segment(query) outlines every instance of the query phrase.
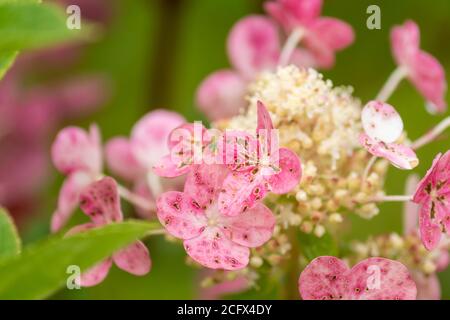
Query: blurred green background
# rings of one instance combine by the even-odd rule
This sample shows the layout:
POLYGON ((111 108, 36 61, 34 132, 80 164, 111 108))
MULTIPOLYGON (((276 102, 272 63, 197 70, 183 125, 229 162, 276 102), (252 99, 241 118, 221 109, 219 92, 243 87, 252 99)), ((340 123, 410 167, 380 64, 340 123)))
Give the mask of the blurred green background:
MULTIPOLYGON (((190 120, 204 119, 194 106, 194 96, 196 88, 202 79, 212 71, 229 66, 225 50, 225 42, 229 30, 238 19, 249 14, 262 12, 262 0, 108 0, 113 9, 113 16, 109 26, 98 40, 88 46, 78 67, 82 71, 106 74, 111 80, 113 95, 102 109, 93 116, 80 122, 66 124, 86 125, 95 121, 101 126, 104 140, 118 134, 127 135, 135 121, 145 113, 154 108, 166 108, 178 111, 190 120)), ((450 75, 450 0, 425 1, 421 0, 324 0, 324 14, 340 18, 350 23, 356 31, 356 42, 349 48, 338 54, 336 68, 323 73, 337 85, 350 85, 354 87, 354 94, 364 102, 374 97, 395 66, 390 52, 389 31, 392 26, 410 18, 419 24, 422 34, 422 48, 436 56, 450 75), (375 3, 381 7, 382 30, 370 30, 366 29, 367 7, 375 3)), ((109 277, 98 287, 79 290, 64 290, 55 295, 55 299, 69 298, 96 299, 186 299, 195 298, 198 284, 197 270, 185 265, 185 254, 182 246, 157 239, 148 242, 153 261, 153 270, 142 279, 119 271, 114 267, 109 277)), ((408 82, 404 80, 390 101, 402 115, 408 135, 414 140, 444 117, 432 116, 425 111, 423 100, 408 82)), ((368 221, 353 217, 351 231, 345 236, 349 239, 366 239, 368 235, 394 231, 401 232, 401 204, 390 203, 382 206, 380 215, 368 221)), ((23 226, 21 232, 27 243, 48 235, 48 220, 54 209, 62 177, 54 172, 53 177, 42 191, 41 215, 35 216, 23 226)), ((450 147, 449 138, 429 145, 419 151, 420 164, 416 171, 423 176, 436 153, 446 151, 450 147)), ((391 168, 386 186, 387 194, 402 194, 407 173, 391 168)), ((443 298, 450 299, 450 269, 440 275, 443 291, 443 298)))

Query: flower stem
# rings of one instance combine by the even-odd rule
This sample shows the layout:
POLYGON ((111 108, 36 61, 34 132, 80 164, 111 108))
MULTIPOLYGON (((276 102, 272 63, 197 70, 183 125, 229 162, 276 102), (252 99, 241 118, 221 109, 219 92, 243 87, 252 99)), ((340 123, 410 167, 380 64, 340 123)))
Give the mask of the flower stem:
POLYGON ((386 196, 381 196, 372 198, 370 202, 402 202, 411 201, 412 199, 412 195, 384 195, 386 196))
POLYGON ((166 231, 165 229, 156 229, 158 230, 153 230, 149 231, 146 235, 145 233, 145 237, 157 235, 163 235, 167 232, 166 231))
POLYGON ((362 178, 363 184, 367 178, 371 168, 372 168, 378 157, 374 156, 373 155, 367 164, 364 170, 362 178))
POLYGON ((147 200, 147 199, 136 194, 129 190, 123 186, 119 185, 118 188, 120 196, 132 204, 137 206, 145 210, 151 211, 155 211, 156 210, 155 206, 152 202, 147 200))
POLYGON ((448 117, 447 117, 436 126, 428 132, 426 133, 416 140, 411 144, 411 148, 416 150, 425 145, 431 142, 435 139, 445 130, 450 126, 450 116, 448 117))
POLYGON ((403 67, 399 65, 392 73, 377 96, 376 99, 378 101, 386 102, 395 90, 400 82, 405 78, 407 74, 407 70, 403 67))
POLYGON ((296 47, 297 47, 304 35, 304 30, 301 28, 295 28, 291 33, 286 41, 279 58, 279 64, 280 66, 284 66, 288 64, 296 47))

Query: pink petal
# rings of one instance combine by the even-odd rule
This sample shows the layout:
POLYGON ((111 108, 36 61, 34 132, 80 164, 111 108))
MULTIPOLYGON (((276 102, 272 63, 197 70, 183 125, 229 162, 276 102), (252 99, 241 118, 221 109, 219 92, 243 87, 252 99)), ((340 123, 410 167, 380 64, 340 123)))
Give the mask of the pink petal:
POLYGON ((64 182, 61 188, 59 195, 58 202, 58 206, 52 217, 51 224, 51 231, 56 232, 60 230, 68 221, 77 207, 79 203, 79 197, 82 190, 93 181, 92 177, 85 172, 81 171, 76 171, 68 176, 64 182))
POLYGON ((272 122, 271 117, 265 105, 261 101, 257 101, 257 131, 262 130, 270 130, 274 129, 273 123, 272 122))
POLYGON ((89 287, 97 285, 103 281, 106 277, 107 276, 112 265, 112 260, 113 259, 109 258, 105 260, 92 267, 86 271, 81 274, 80 281, 81 279, 80 284, 82 287, 89 287))
POLYGON ((195 165, 189 173, 187 177, 184 189, 184 194, 195 200, 198 205, 203 208, 207 208, 217 199, 218 195, 222 188, 223 182, 227 175, 228 171, 225 166, 219 165, 195 165))
POLYGON ((234 217, 223 217, 221 221, 223 225, 223 232, 227 238, 236 243, 248 247, 259 247, 269 240, 272 236, 275 224, 275 217, 270 210, 264 204, 257 203, 254 207, 234 217))
POLYGON ((255 171, 237 172, 231 172, 225 179, 223 184, 222 191, 219 195, 218 202, 220 212, 224 215, 229 216, 234 216, 240 214, 253 207, 256 201, 263 199, 269 190, 269 186, 264 177, 256 168, 255 171))
POLYGON ((127 138, 123 137, 117 137, 112 139, 106 144, 105 149, 106 157, 106 161, 110 170, 115 174, 127 180, 132 181, 145 174, 145 168, 142 168, 132 152, 130 143, 127 138))
POLYGON ((258 151, 259 145, 254 136, 245 131, 227 130, 219 138, 217 144, 217 163, 227 165, 230 170, 237 171, 243 171, 254 167, 258 159, 258 151))
POLYGON ((432 274, 427 276, 421 273, 416 273, 412 275, 417 287, 417 300, 441 300, 441 292, 440 283, 439 279, 436 274, 432 274))
POLYGON ((150 271, 151 267, 151 261, 148 249, 141 241, 137 241, 125 248, 118 251, 114 253, 113 258, 114 263, 121 269, 129 273, 139 276, 145 275, 150 271))
POLYGON ((63 173, 68 174, 78 170, 83 170, 95 173, 100 173, 102 165, 102 158, 99 133, 97 126, 92 126, 89 133, 82 129, 77 127, 67 127, 59 132, 52 146, 51 154, 53 162, 57 169, 63 173))
POLYGON ((322 7, 322 0, 276 0, 266 2, 264 5, 265 10, 279 23, 289 32, 294 28, 307 26, 317 19, 320 15, 322 7))
MULTIPOLYGON (((224 295, 236 293, 243 291, 249 288, 250 285, 249 282, 245 276, 239 276, 233 280, 227 281, 222 282, 205 288, 200 288, 199 297, 200 300, 214 300, 221 299, 224 295)), ((205 272, 202 272, 202 274, 208 275, 215 272, 209 269, 205 269, 205 272)))
POLYGON ((431 201, 426 201, 422 206, 420 213, 419 222, 420 234, 422 242, 426 249, 430 251, 436 248, 440 242, 441 236, 441 229, 439 225, 432 220, 432 216, 436 215, 432 211, 433 206, 431 201))
POLYGON ((258 139, 259 143, 258 150, 259 157, 268 156, 275 152, 279 149, 278 140, 278 130, 275 130, 272 121, 271 117, 265 105, 260 101, 258 101, 257 106, 257 127, 256 132, 258 139))
POLYGON ((436 260, 436 271, 439 272, 445 271, 450 263, 450 254, 447 248, 444 247, 444 248, 440 250, 440 253, 437 259, 436 260))
POLYGON ((447 107, 445 100, 445 96, 447 89, 447 84, 444 69, 437 59, 425 52, 421 51, 415 54, 411 64, 409 66, 409 76, 412 82, 420 93, 422 94, 427 101, 431 111, 435 113, 442 113, 446 111, 447 107))
POLYGON ((84 189, 80 195, 80 207, 95 223, 100 224, 122 221, 123 217, 120 206, 120 200, 117 183, 110 177, 106 177, 98 181, 92 183, 84 189))
POLYGON ((375 140, 371 138, 366 134, 362 133, 359 138, 361 145, 365 148, 372 154, 378 157, 386 158, 388 160, 396 167, 400 169, 410 170, 414 168, 418 165, 419 161, 414 151, 410 148, 403 145, 391 143, 389 144, 379 141, 375 140))
POLYGON ((237 22, 232 29, 229 35, 227 45, 229 58, 233 66, 245 77, 251 79, 258 73, 267 69, 272 69, 276 66, 280 50, 280 46, 277 28, 275 24, 269 19, 263 16, 253 15, 244 18, 237 22))
MULTIPOLYGON (((418 232, 418 226, 420 207, 415 203, 411 201, 404 202, 403 219, 403 233, 406 235, 418 232)), ((414 174, 408 176, 405 189, 405 194, 409 195, 414 193, 417 187, 419 180, 418 175, 414 174)))
POLYGON ((314 55, 314 53, 309 50, 302 48, 298 48, 293 51, 290 61, 293 64, 299 67, 308 68, 313 68, 317 69, 320 65, 320 64, 317 60, 316 55, 314 55))
POLYGON ((161 177, 172 178, 180 176, 190 171, 191 167, 191 165, 187 165, 177 164, 172 161, 172 156, 170 155, 166 155, 154 166, 153 167, 153 172, 157 175, 161 177))
POLYGON ((196 99, 201 111, 205 113, 209 119, 214 121, 229 118, 238 114, 240 110, 244 109, 246 105, 244 97, 246 92, 247 82, 238 74, 230 70, 220 70, 210 75, 202 82, 197 90, 197 95, 196 99))
POLYGON ((377 101, 370 101, 363 109, 361 115, 362 124, 366 134, 372 138, 388 143, 391 143, 397 140, 401 135, 403 131, 403 122, 400 116, 395 109, 389 104, 377 101))
MULTIPOLYGON (((438 176, 439 172, 438 167, 440 163, 441 158, 443 158, 441 152, 434 157, 431 167, 427 171, 425 175, 419 183, 413 197, 413 201, 416 203, 422 203, 429 199, 430 195, 428 190, 431 189, 433 185, 436 181, 436 177, 438 176)), ((450 155, 447 151, 448 154, 450 155)))
POLYGON ((329 256, 323 256, 314 259, 303 271, 300 276, 298 284, 301 297, 305 300, 327 300, 344 299, 345 288, 343 283, 346 279, 346 273, 348 272, 348 268, 344 262, 337 258, 329 256))
POLYGON ((307 41, 310 41, 312 37, 321 42, 323 46, 328 48, 334 51, 338 51, 344 49, 353 43, 355 38, 353 30, 351 26, 345 22, 341 20, 333 18, 327 17, 323 17, 318 19, 310 26, 307 41))
POLYGON ((408 20, 403 25, 394 27, 391 32, 391 45, 393 54, 396 61, 398 65, 408 65, 415 54, 419 51, 420 41, 420 33, 419 29, 417 25, 414 21, 408 20))
POLYGON ((358 300, 404 300, 415 299, 417 293, 416 286, 412 279, 406 267, 400 263, 392 260, 381 258, 370 258, 360 262, 351 269, 348 268, 343 261, 334 257, 324 256, 315 259, 307 266, 300 276, 299 281, 299 290, 303 299, 308 300, 331 299, 358 300))
POLYGON ((348 284, 345 295, 347 299, 358 300, 415 300, 417 295, 416 285, 412 279, 411 275, 406 267, 399 262, 383 258, 378 258, 369 258, 355 265, 348 273, 348 284), (377 287, 376 278, 379 277, 379 288, 377 287), (371 282, 372 278, 376 281, 371 282))
POLYGON ((177 113, 164 110, 156 110, 147 114, 136 123, 132 130, 130 141, 132 150, 136 158, 144 168, 150 168, 156 164, 169 151, 167 147, 167 141, 171 132, 176 128, 185 122, 185 119, 177 113))
POLYGON ((217 228, 209 228, 199 236, 189 240, 184 240, 184 246, 186 251, 192 259, 204 266, 213 269, 236 270, 244 268, 248 265, 250 250, 246 247, 237 244, 227 239, 223 233, 217 228))
MULTIPOLYGON (((133 192, 141 197, 146 199, 152 203, 154 204, 154 205, 156 209, 156 201, 154 196, 151 192, 145 179, 138 179, 135 183, 133 187, 133 192)), ((151 210, 145 209, 139 206, 135 206, 134 208, 139 217, 145 220, 149 220, 150 219, 155 218, 155 211, 157 210, 151 210)))
POLYGON ((157 201, 157 215, 159 220, 169 233, 175 237, 183 239, 190 239, 199 236, 204 230, 207 224, 207 219, 203 210, 197 202, 182 192, 170 191, 162 194, 157 201))
POLYGON ((268 181, 272 192, 278 194, 282 194, 286 193, 290 191, 297 186, 300 182, 302 171, 300 160, 296 154, 290 150, 286 148, 279 148, 279 161, 278 166, 281 172, 276 174, 269 177, 268 181))

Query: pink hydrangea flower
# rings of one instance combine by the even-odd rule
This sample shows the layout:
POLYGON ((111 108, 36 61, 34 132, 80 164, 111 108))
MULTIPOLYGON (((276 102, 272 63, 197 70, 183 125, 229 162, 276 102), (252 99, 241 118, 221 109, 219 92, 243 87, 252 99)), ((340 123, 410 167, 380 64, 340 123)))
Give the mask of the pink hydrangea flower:
POLYGON ((402 264, 396 261, 383 258, 369 258, 362 261, 357 264, 350 269, 343 261, 335 257, 329 256, 322 256, 315 259, 304 269, 299 278, 299 289, 301 297, 305 300, 415 300, 417 293, 416 285, 412 279, 408 269, 402 264))
MULTIPOLYGON (((91 218, 92 222, 77 226, 68 231, 69 235, 112 223, 123 222, 123 215, 120 206, 120 200, 117 183, 109 176, 88 185, 80 194, 80 206, 84 213, 91 218)), ((151 265, 151 259, 147 248, 141 241, 137 241, 114 253, 111 257, 104 260, 88 270, 81 275, 80 285, 85 287, 97 285, 105 279, 113 263, 119 268, 129 273, 139 276, 145 275, 150 271, 151 265)))
POLYGON ((59 132, 52 146, 51 152, 52 160, 55 166, 59 171, 67 176, 60 191, 57 208, 53 215, 51 223, 51 230, 55 232, 61 229, 68 221, 78 205, 79 195, 82 189, 100 177, 102 173, 102 154, 100 134, 97 125, 91 125, 89 132, 77 127, 69 127, 65 128, 59 132))
MULTIPOLYGON (((227 43, 228 55, 233 69, 226 69, 215 72, 208 76, 200 85, 197 91, 197 103, 201 110, 212 120, 217 120, 230 117, 236 115, 239 111, 245 107, 245 95, 249 81, 253 80, 258 73, 267 70, 273 70, 277 65, 281 52, 280 41, 276 24, 268 18, 258 15, 253 15, 244 18, 237 22, 232 29, 229 35, 227 43)), ((311 58, 302 51, 296 50, 291 58, 291 62, 300 65, 305 65, 311 58)))
POLYGON ((428 250, 432 250, 437 247, 441 239, 442 233, 450 234, 450 213, 448 209, 450 202, 450 151, 447 151, 444 155, 440 154, 436 156, 431 167, 427 172, 424 178, 420 181, 416 191, 413 197, 413 201, 421 206, 419 217, 419 225, 421 238, 424 245, 428 250))
POLYGON ((304 45, 314 58, 316 66, 322 68, 329 68, 333 66, 335 61, 335 53, 349 46, 354 40, 354 33, 352 27, 343 21, 335 18, 320 16, 322 8, 322 0, 274 0, 265 3, 265 10, 289 33, 299 29, 303 36, 303 41, 304 45))
POLYGON ((234 171, 230 172, 225 179, 223 186, 223 190, 219 196, 219 208, 222 213, 226 215, 236 215, 249 209, 259 200, 263 199, 268 192, 272 192, 278 194, 283 194, 288 192, 294 188, 300 181, 302 169, 300 161, 297 155, 287 148, 279 148, 277 140, 277 133, 274 129, 270 115, 266 108, 262 102, 258 102, 258 123, 256 133, 256 138, 246 134, 239 135, 232 131, 230 136, 225 135, 225 155, 231 150, 234 153, 236 148, 245 150, 247 152, 242 156, 237 158, 238 166, 234 166, 234 171))
POLYGON ((445 95, 447 88, 444 69, 437 59, 426 52, 420 50, 420 32, 417 25, 414 21, 408 20, 403 25, 392 28, 391 39, 392 51, 397 64, 403 68, 407 74, 407 76, 412 83, 428 102, 429 110, 433 112, 445 112, 447 106, 445 100, 445 95))
MULTIPOLYGON (((116 137, 107 142, 105 149, 105 156, 108 167, 114 174, 134 184, 134 188, 137 193, 146 197, 155 198, 163 191, 165 181, 161 181, 159 177, 153 172, 153 167, 159 163, 163 155, 167 154, 169 150, 167 141, 171 132, 179 126, 185 123, 185 119, 177 113, 163 110, 156 110, 149 113, 139 120, 132 129, 130 138, 122 137, 116 137)), ((144 214, 147 218, 148 213, 141 210, 139 212, 144 214)))
POLYGON ((188 174, 184 192, 167 192, 161 195, 157 203, 157 214, 160 221, 170 234, 183 240, 185 250, 191 258, 206 267, 213 269, 235 270, 245 268, 249 261, 250 248, 260 246, 270 239, 275 225, 275 218, 271 211, 261 203, 257 203, 254 207, 235 217, 229 217, 222 214, 218 208, 218 197, 223 189, 223 182, 228 173, 228 169, 222 165, 196 165, 188 174))
POLYGON ((370 101, 363 109, 361 115, 361 119, 364 131, 359 138, 361 145, 373 155, 379 157, 385 158, 398 168, 410 170, 417 166, 419 162, 415 152, 410 148, 402 144, 395 143, 396 140, 399 139, 403 131, 403 122, 400 116, 394 108, 389 104, 378 101, 370 101))

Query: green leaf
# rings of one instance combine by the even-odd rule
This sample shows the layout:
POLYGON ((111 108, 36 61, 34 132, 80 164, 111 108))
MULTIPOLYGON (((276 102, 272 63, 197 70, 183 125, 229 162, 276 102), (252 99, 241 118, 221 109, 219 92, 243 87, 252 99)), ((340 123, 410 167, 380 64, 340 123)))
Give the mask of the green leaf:
POLYGON ((302 254, 310 261, 319 256, 338 256, 338 249, 337 245, 332 236, 328 233, 326 233, 320 238, 312 234, 307 234, 302 232, 298 232, 298 237, 300 249, 302 254))
POLYGON ((79 30, 71 30, 67 28, 66 23, 67 16, 62 9, 53 5, 36 3, 35 1, 0 1, 0 52, 41 47, 69 39, 82 34, 79 30))
POLYGON ((0 259, 4 259, 12 257, 18 255, 20 251, 21 245, 20 239, 13 221, 4 208, 0 208, 0 259))
POLYGON ((15 60, 16 57, 18 52, 16 51, 8 51, 4 52, 0 52, 0 81, 12 65, 15 60))
POLYGON ((151 223, 147 222, 129 221, 117 224, 112 224, 67 237, 60 235, 54 235, 43 241, 26 248, 20 256, 6 260, 0 261, 0 299, 41 299, 49 296, 65 284, 68 276, 67 268, 72 265, 78 266, 81 270, 85 270, 110 255, 115 251, 146 235, 151 231, 160 228, 159 224, 155 222, 151 223))

